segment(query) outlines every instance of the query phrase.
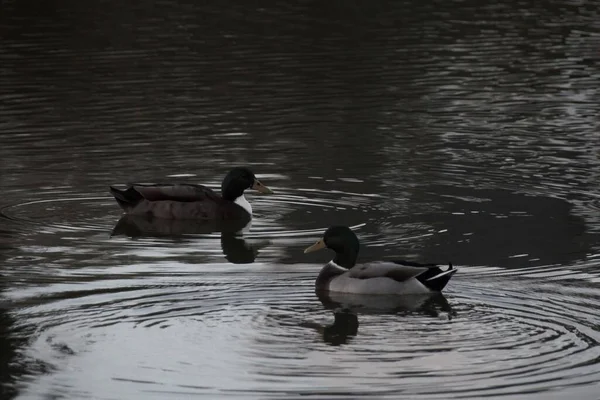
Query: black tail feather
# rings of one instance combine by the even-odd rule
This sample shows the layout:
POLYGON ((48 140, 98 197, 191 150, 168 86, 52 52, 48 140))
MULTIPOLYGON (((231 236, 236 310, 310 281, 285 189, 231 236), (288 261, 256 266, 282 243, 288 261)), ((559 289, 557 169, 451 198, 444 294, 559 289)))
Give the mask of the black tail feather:
POLYGON ((427 270, 416 277, 422 284, 428 288, 433 291, 441 291, 446 286, 450 279, 457 270, 449 263, 448 269, 444 271, 439 267, 432 267, 427 270))
POLYGON ((125 190, 121 190, 114 187, 110 185, 110 193, 114 196, 120 207, 126 211, 136 206, 144 197, 139 193, 132 187, 130 187, 125 190))

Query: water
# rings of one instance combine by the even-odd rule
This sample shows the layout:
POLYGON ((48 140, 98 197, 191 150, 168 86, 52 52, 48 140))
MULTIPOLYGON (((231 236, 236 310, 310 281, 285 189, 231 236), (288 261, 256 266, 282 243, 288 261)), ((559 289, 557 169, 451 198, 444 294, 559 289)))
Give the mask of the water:
POLYGON ((101 0, 87 3, 4 1, 0 18, 0 390, 5 399, 293 398, 435 398, 598 399, 600 375, 600 197, 599 74, 600 28, 597 1, 516 1, 508 5, 464 1, 376 2, 280 2, 276 5, 170 1, 125 3, 101 0), (231 165, 249 165, 275 195, 247 194, 257 216, 244 238, 208 231, 197 224, 164 223, 147 226, 125 221, 106 188, 113 183, 169 181, 201 182, 216 188, 231 165), (387 300, 346 296, 317 297, 313 290, 315 276, 331 254, 303 252, 330 224, 353 225, 361 241, 361 260, 395 257, 445 263, 450 261, 460 269, 441 297, 387 300))

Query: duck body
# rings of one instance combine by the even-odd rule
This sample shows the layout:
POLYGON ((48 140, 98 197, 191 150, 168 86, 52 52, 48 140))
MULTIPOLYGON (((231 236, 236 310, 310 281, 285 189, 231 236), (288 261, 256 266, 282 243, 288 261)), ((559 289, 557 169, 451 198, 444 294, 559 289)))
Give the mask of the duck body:
POLYGON ((232 201, 226 200, 211 189, 202 185, 184 184, 175 184, 149 185, 135 184, 122 191, 111 186, 110 190, 120 206, 127 214, 131 215, 171 219, 184 219, 217 220, 250 218, 252 209, 246 209, 232 201))
POLYGON ((356 265, 359 247, 358 237, 346 226, 333 226, 326 231, 323 238, 305 250, 306 253, 328 247, 336 252, 334 259, 324 266, 320 272, 315 282, 315 289, 319 291, 358 294, 404 295, 415 294, 423 294, 439 292, 443 289, 457 270, 451 264, 445 271, 436 264, 424 264, 402 260, 386 261, 379 261, 356 265))
POLYGON ((419 264, 422 266, 413 266, 417 263, 411 263, 404 261, 393 261, 389 262, 381 261, 358 265, 350 269, 346 269, 331 261, 321 270, 314 285, 317 291, 327 291, 354 294, 380 294, 384 295, 405 294, 423 294, 441 291, 456 271, 450 264, 446 272, 436 265, 419 264))
POLYGON ((222 220, 250 220, 252 216, 252 207, 245 198, 244 191, 250 187, 264 193, 272 193, 269 189, 260 182, 249 169, 237 167, 231 170, 222 182, 222 195, 203 185, 193 184, 133 184, 123 191, 111 186, 110 191, 119 205, 127 214, 131 215, 169 219, 222 220))

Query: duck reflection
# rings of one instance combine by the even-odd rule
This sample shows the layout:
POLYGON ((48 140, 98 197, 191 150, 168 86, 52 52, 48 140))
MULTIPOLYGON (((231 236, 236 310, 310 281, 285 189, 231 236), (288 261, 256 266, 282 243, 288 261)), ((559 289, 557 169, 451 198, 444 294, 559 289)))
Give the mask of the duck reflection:
POLYGON ((368 295, 362 295, 317 291, 316 295, 326 309, 334 311, 334 324, 324 326, 317 324, 308 324, 306 325, 320 332, 325 343, 336 346, 345 344, 358 334, 359 323, 358 318, 359 314, 374 315, 394 314, 409 315, 417 313, 435 318, 446 317, 450 319, 456 314, 442 293, 437 293, 418 295, 394 296, 368 295))
POLYGON ((336 310, 334 313, 334 320, 333 324, 324 326, 315 322, 305 322, 299 325, 301 326, 313 329, 321 334, 324 342, 333 346, 337 346, 347 344, 350 339, 357 335, 359 323, 357 315, 348 310, 336 310))
POLYGON ((448 318, 452 318, 453 314, 452 308, 442 293, 438 292, 429 294, 408 295, 398 296, 370 295, 361 295, 345 293, 328 292, 316 291, 317 296, 326 309, 335 310, 341 309, 348 310, 357 314, 368 314, 372 315, 383 314, 411 314, 418 313, 432 317, 437 318, 443 314, 448 316, 448 318))
POLYGON ((140 216, 125 215, 115 224, 110 236, 117 236, 122 235, 134 238, 143 237, 165 237, 178 238, 187 235, 208 234, 217 232, 221 232, 221 247, 226 259, 231 263, 240 264, 253 263, 262 248, 266 247, 270 242, 266 240, 255 242, 251 242, 243 238, 240 234, 249 230, 250 224, 246 221, 210 221, 188 220, 174 220, 140 216))

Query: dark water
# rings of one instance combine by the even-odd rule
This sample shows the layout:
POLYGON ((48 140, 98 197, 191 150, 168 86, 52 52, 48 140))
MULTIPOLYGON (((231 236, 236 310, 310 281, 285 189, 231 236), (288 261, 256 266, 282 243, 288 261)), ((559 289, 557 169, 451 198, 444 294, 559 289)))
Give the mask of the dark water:
POLYGON ((53 1, 2 1, 0 12, 0 395, 2 399, 361 398, 443 399, 447 398, 598 399, 600 375, 600 4, 596 1, 514 1, 500 4, 471 1, 329 2, 182 2, 53 1), (178 180, 206 183, 216 187, 231 165, 249 165, 277 194, 270 196, 248 195, 257 216, 244 239, 171 224, 148 227, 154 235, 110 235, 122 213, 107 192, 108 184, 178 180), (423 261, 452 262, 460 268, 442 298, 395 300, 316 297, 313 281, 330 254, 302 255, 302 250, 334 222, 357 227, 363 260, 395 256, 423 261), (340 312, 339 303, 355 305, 340 312))

